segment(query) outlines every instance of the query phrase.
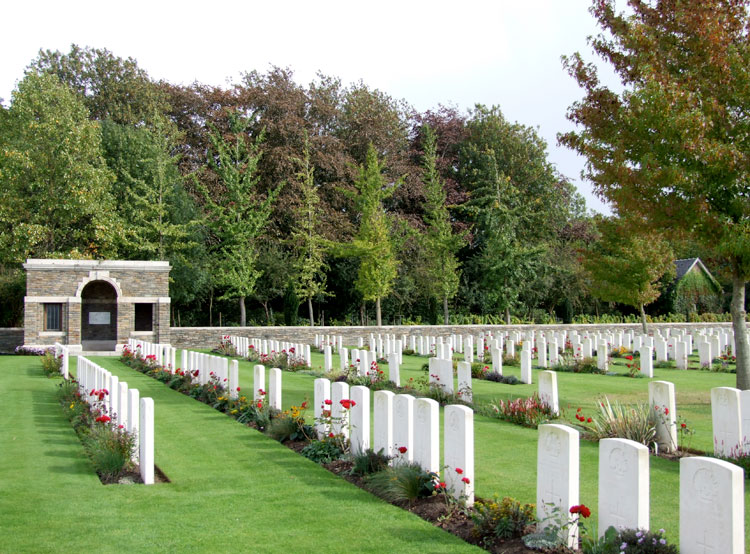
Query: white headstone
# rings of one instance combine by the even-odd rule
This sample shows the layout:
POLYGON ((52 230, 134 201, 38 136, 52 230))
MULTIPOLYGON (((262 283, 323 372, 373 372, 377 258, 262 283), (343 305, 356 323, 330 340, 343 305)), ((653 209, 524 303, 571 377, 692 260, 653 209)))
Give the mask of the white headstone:
POLYGON ((600 340, 597 346, 597 368, 603 371, 608 371, 608 345, 606 341, 600 340))
POLYGON ((559 407, 557 381, 557 372, 549 370, 545 370, 538 373, 539 385, 539 394, 540 400, 550 406, 554 414, 559 415, 559 407))
POLYGON ((656 438, 659 449, 668 452, 674 452, 677 447, 676 416, 675 391, 673 383, 664 381, 652 381, 648 383, 649 397, 649 404, 655 416, 656 428, 656 438))
MULTIPOLYGON (((551 522, 549 518, 555 514, 555 509, 561 514, 570 518, 569 507, 579 504, 579 432, 569 427, 557 424, 542 424, 538 428, 537 485, 537 518, 541 521, 537 529, 545 529, 551 522)), ((578 527, 572 525, 563 531, 565 544, 571 548, 578 543, 578 527)))
POLYGON ((282 372, 280 368, 271 368, 269 371, 269 378, 267 395, 269 407, 279 410, 282 410, 282 372))
POLYGON ((414 403, 414 461, 420 465, 426 472, 440 472, 439 425, 439 403, 431 398, 418 398, 414 403))
POLYGON ((389 380, 395 384, 396 386, 400 386, 400 377, 399 356, 398 352, 394 352, 388 355, 389 376, 389 380))
POLYGON ((641 369, 641 373, 645 376, 649 378, 653 378, 653 348, 648 346, 641 346, 639 349, 639 360, 641 369))
POLYGON ((314 416, 316 421, 315 425, 319 438, 324 437, 329 431, 328 425, 323 421, 330 417, 331 409, 331 404, 325 401, 331 401, 331 384, 329 380, 324 378, 319 378, 314 380, 314 416))
POLYGON ((711 389, 711 405, 714 447, 714 453, 721 456, 734 457, 741 453, 743 441, 742 420, 740 405, 740 393, 739 389, 728 387, 717 387, 711 389))
POLYGON ((331 384, 331 402, 332 432, 336 435, 342 434, 345 438, 349 438, 349 410, 344 408, 341 401, 349 399, 350 393, 348 384, 344 382, 335 382, 331 384))
POLYGON ((458 393, 462 399, 471 402, 473 398, 471 364, 467 362, 458 362, 457 368, 458 393))
POLYGON ((374 391, 373 398, 373 450, 376 452, 382 452, 386 456, 394 456, 393 442, 394 428, 394 420, 393 403, 395 395, 392 391, 382 390, 374 391))
POLYGON ((450 493, 457 499, 464 498, 468 507, 474 504, 474 441, 473 412, 470 408, 460 405, 447 405, 444 410, 444 434, 445 482, 450 493))
POLYGON ((355 455, 363 453, 370 448, 370 391, 368 387, 364 386, 352 386, 350 393, 353 404, 350 409, 351 435, 351 453, 355 455))
POLYGON ((265 383, 265 366, 259 364, 254 366, 254 380, 253 378, 254 386, 253 397, 255 401, 262 399, 265 395, 266 390, 265 383))
POLYGON ((521 360, 521 381, 525 384, 532 384, 531 350, 524 348, 521 352, 520 358, 521 360))
POLYGON ((394 414, 393 429, 393 440, 395 461, 410 461, 414 460, 414 410, 415 398, 407 394, 396 394, 393 400, 393 410, 394 414), (404 450, 403 454, 399 449, 404 450))
POLYGON ((599 446, 599 487, 598 522, 599 536, 601 537, 609 526, 613 526, 617 529, 649 529, 649 448, 632 440, 617 438, 600 439, 599 446))
POLYGON ((230 398, 234 399, 238 398, 239 379, 238 370, 238 360, 232 360, 230 365, 229 372, 229 390, 230 398))
POLYGON ((503 371, 503 364, 502 351, 496 347, 491 347, 492 367, 492 372, 502 375, 503 371))
POLYGON ((745 550, 744 505, 744 481, 742 469, 726 461, 705 457, 685 457, 680 459, 680 551, 684 554, 703 554, 707 553, 724 554, 743 554, 745 550))
POLYGON ((154 461, 155 457, 154 448, 154 403, 152 398, 140 398, 140 405, 139 444, 140 453, 139 457, 140 473, 144 484, 149 485, 154 483, 154 461))

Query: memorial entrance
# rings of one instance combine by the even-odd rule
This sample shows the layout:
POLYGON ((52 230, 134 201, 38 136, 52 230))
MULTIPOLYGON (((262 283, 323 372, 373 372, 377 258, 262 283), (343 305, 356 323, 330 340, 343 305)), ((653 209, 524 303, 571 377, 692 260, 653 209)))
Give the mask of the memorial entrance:
POLYGON ((83 351, 114 351, 117 344, 117 293, 112 285, 104 281, 92 281, 85 286, 81 294, 81 335, 83 351))

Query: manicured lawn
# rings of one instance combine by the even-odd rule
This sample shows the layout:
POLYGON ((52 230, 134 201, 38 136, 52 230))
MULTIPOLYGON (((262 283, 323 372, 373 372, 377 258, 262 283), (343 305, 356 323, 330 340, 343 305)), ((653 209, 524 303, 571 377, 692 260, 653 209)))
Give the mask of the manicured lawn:
MULTIPOLYGON (((0 523, 4 535, 12 538, 13 551, 73 548, 82 546, 85 536, 104 536, 113 549, 157 546, 165 550, 227 550, 238 547, 266 550, 325 548, 332 551, 452 551, 470 547, 351 486, 257 432, 120 364, 115 358, 99 357, 94 360, 156 400, 157 462, 173 483, 151 487, 102 487, 92 474, 75 435, 51 395, 55 382, 43 378, 35 358, 5 357, 0 358, 0 422, 4 443, 12 446, 0 451, 0 467, 10 478, 12 495, 0 497, 1 512, 13 514, 0 523), (62 441, 66 447, 46 445, 40 425, 46 425, 56 441, 62 441), (42 526, 42 531, 30 535, 23 531, 26 525, 42 526), (369 539, 374 528, 378 530, 377 545, 369 539), (64 524, 54 515, 68 514, 64 524), (44 419, 36 413, 44 407, 44 419), (20 500, 22 493, 30 502, 20 500)), ((537 431, 478 415, 475 419, 476 484, 478 497, 511 496, 525 502, 535 503, 537 431)), ((696 430, 692 447, 711 449, 710 387, 734 385, 734 374, 656 369, 655 378, 676 383, 678 413, 696 430)), ((570 419, 578 406, 593 412, 598 394, 624 402, 647 401, 648 379, 610 376, 558 373, 561 405, 570 419)), ((679 463, 651 457, 651 529, 665 528, 670 542, 678 541, 679 463)), ((581 501, 594 511, 588 527, 596 530, 598 475, 598 448, 595 443, 581 441, 581 501)), ((314 376, 283 372, 283 407, 312 402, 314 376)), ((474 398, 478 402, 529 395, 538 389, 536 384, 514 386, 474 380, 474 398)), ((421 366, 428 358, 404 356, 401 381, 424 376, 421 366)), ((252 363, 240 361, 240 387, 249 394, 252 389, 252 363)), ((746 534, 750 539, 750 493, 746 492, 746 534)), ((520 377, 519 367, 505 366, 504 373, 520 377)), ((314 352, 313 367, 320 369, 324 357, 314 352)), ((616 361, 613 370, 625 373, 624 361, 616 361)))
POLYGON ((0 498, 0 552, 71 552, 76 551, 125 552, 179 551, 206 552, 252 551, 267 552, 311 551, 346 552, 455 552, 477 550, 441 530, 354 487, 256 431, 240 425, 224 415, 118 363, 114 358, 96 358, 144 395, 154 398, 156 415, 156 462, 173 482, 151 486, 102 486, 92 471, 75 434, 54 397, 56 381, 43 377, 37 358, 3 356, 0 361, 0 472, 3 477, 0 498))

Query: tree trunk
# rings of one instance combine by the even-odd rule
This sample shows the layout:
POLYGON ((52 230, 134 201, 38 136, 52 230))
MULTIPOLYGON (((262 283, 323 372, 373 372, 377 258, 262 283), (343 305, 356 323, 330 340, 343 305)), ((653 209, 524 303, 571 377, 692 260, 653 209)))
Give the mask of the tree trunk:
POLYGON ((312 297, 308 297, 307 301, 308 307, 310 326, 314 326, 315 325, 313 308, 312 297))
POLYGON ((213 327, 212 318, 213 296, 213 290, 210 291, 209 304, 209 327, 213 327))
POLYGON ((240 326, 245 328, 246 324, 246 312, 245 299, 244 295, 239 297, 240 317, 240 326))
POLYGON ((378 327, 382 326, 381 313, 381 300, 379 296, 377 299, 376 297, 376 324, 378 327))
POLYGON ((645 310, 643 304, 640 304, 640 308, 641 318, 643 333, 644 335, 648 335, 647 327, 647 323, 645 310))
POLYGON ((447 295, 443 295, 443 303, 444 321, 444 325, 450 325, 449 314, 448 299, 447 295))
POLYGON ((745 306, 745 290, 746 280, 739 276, 736 269, 732 279, 733 289, 730 311, 732 316, 735 344, 736 368, 736 387, 741 390, 746 390, 750 389, 750 345, 748 342, 745 306))
POLYGON ((510 310, 508 306, 505 311, 505 323, 506 325, 510 325, 511 323, 511 319, 510 310))
POLYGON ((361 327, 366 325, 365 316, 365 305, 364 300, 363 302, 360 306, 360 323, 361 327))
POLYGON ((264 301, 266 302, 261 302, 261 303, 264 308, 267 323, 269 326, 271 322, 271 318, 268 305, 268 301, 264 301))

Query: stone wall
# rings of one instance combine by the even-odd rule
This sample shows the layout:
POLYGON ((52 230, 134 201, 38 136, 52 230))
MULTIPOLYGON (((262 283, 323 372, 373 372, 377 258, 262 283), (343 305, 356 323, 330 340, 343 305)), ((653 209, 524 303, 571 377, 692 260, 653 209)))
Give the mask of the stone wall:
POLYGON ((24 328, 0 328, 0 353, 10 353, 14 352, 15 348, 23 344, 24 334, 24 328))
MULTIPOLYGON (((371 333, 391 334, 412 336, 425 335, 446 337, 453 334, 476 335, 490 331, 494 333, 501 331, 514 330, 526 331, 530 330, 543 331, 562 329, 594 330, 629 329, 640 331, 641 324, 584 324, 578 325, 481 325, 447 326, 443 325, 397 326, 308 327, 171 327, 171 345, 178 348, 211 348, 217 346, 223 335, 229 335, 253 338, 283 340, 291 342, 313 343, 315 334, 343 335, 344 344, 356 344, 357 337, 363 337, 366 341, 371 333)), ((719 323, 669 323, 649 324, 649 328, 687 328, 696 329, 712 327, 731 327, 731 322, 719 323)))

